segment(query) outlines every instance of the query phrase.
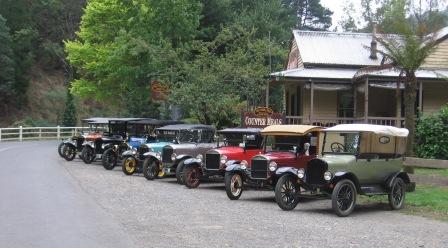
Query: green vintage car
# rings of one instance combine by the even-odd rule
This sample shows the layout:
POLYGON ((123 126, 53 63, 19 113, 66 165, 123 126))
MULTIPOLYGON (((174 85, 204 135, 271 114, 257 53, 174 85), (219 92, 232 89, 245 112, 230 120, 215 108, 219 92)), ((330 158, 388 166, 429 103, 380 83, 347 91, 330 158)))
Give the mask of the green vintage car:
POLYGON ((407 129, 389 126, 362 124, 342 124, 323 130, 322 156, 309 161, 305 169, 298 169, 291 167, 280 168, 276 172, 280 178, 275 189, 275 198, 280 208, 284 210, 293 210, 297 205, 300 197, 305 197, 331 199, 334 212, 341 217, 347 216, 354 210, 357 194, 368 195, 388 195, 389 204, 392 209, 400 209, 404 206, 405 191, 413 191, 415 184, 411 182, 409 176, 403 170, 403 164, 406 141, 408 133, 407 129))

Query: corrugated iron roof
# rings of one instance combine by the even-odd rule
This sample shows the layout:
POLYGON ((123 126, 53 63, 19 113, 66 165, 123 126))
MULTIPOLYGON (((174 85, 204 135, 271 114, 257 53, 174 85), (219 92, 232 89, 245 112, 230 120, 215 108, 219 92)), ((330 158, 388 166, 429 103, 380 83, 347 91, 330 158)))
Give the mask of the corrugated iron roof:
MULTIPOLYGON (((305 64, 320 64, 343 65, 366 66, 379 65, 381 62, 381 57, 378 53, 378 59, 373 60, 369 58, 370 54, 370 50, 365 47, 370 47, 372 39, 372 33, 344 33, 334 32, 312 31, 293 30, 294 37, 296 41, 302 59, 305 64)), ((377 49, 381 49, 380 43, 377 49)))
POLYGON ((310 79, 314 78, 317 79, 338 79, 351 81, 354 76, 358 70, 358 69, 333 68, 300 68, 298 69, 287 70, 273 73, 272 72, 271 76, 276 77, 297 78, 310 79))

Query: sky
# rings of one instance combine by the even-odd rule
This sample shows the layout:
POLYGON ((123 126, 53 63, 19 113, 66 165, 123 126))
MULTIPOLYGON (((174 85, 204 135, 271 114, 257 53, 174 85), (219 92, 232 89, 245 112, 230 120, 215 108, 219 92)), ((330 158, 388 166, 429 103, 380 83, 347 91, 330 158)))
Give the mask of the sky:
MULTIPOLYGON (((361 8, 361 0, 321 0, 321 4, 326 7, 333 11, 332 21, 332 25, 331 29, 334 29, 337 25, 343 14, 343 9, 344 5, 348 2, 352 2, 354 4, 355 10, 360 10, 361 8)), ((446 7, 448 4, 448 0, 439 0, 439 7, 442 8, 446 7)), ((427 0, 422 0, 422 3, 423 9, 427 6, 426 1, 427 0)), ((413 0, 414 4, 416 4, 420 1, 417 0, 413 0)), ((360 18, 361 12, 362 11, 355 13, 359 15, 358 18, 360 18)))

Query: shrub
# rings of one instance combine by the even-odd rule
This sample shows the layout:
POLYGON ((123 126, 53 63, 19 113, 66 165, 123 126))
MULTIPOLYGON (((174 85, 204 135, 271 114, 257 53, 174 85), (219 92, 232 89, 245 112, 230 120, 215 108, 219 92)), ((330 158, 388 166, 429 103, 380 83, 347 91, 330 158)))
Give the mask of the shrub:
POLYGON ((448 104, 443 106, 440 111, 432 115, 422 117, 417 124, 416 131, 416 144, 415 151, 417 156, 422 158, 443 159, 448 159, 448 104))

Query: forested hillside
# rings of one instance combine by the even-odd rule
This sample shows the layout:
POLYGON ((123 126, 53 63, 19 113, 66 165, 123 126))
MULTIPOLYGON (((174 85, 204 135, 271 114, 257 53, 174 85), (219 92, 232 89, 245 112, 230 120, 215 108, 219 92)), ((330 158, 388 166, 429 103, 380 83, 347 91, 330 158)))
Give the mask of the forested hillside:
MULTIPOLYGON (((100 0, 0 0, 0 125, 22 124, 31 125, 71 125, 75 116, 78 120, 90 115, 115 116, 144 116, 162 118, 169 118, 173 106, 177 106, 186 118, 201 122, 220 126, 238 123, 240 110, 265 103, 264 94, 268 73, 282 69, 290 45, 291 29, 296 28, 308 30, 371 31, 372 23, 377 22, 386 32, 393 13, 388 12, 390 5, 399 1, 409 4, 416 1, 396 0, 362 0, 362 20, 357 19, 352 5, 346 4, 344 16, 338 25, 332 25, 332 12, 323 6, 319 0, 100 0), (151 83, 155 79, 170 89, 169 98, 163 102, 151 102, 151 83)), ((435 6, 422 14, 434 16, 433 28, 442 26, 446 20, 446 13, 435 6)), ((280 88, 271 88, 271 107, 281 112, 282 98, 280 88)))

